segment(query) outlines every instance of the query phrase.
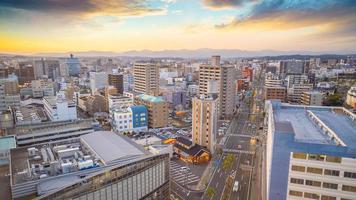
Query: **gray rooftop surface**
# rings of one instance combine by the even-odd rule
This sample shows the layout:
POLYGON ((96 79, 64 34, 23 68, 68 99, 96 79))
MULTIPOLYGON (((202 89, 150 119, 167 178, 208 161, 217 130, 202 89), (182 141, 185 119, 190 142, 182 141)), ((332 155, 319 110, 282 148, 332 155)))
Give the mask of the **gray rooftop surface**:
POLYGON ((107 164, 114 161, 131 157, 143 156, 145 153, 143 150, 128 139, 123 138, 127 136, 122 136, 110 131, 99 131, 91 133, 81 136, 81 140, 87 144, 105 164, 107 164))
POLYGON ((352 147, 352 148, 356 148, 356 122, 354 122, 346 115, 342 113, 337 113, 329 111, 311 111, 320 119, 331 129, 335 132, 346 145, 352 147))
POLYGON ((308 118, 307 114, 307 110, 299 108, 287 108, 283 107, 283 108, 274 113, 275 120, 276 124, 278 122, 286 122, 284 121, 290 122, 293 128, 295 135, 295 139, 298 140, 305 142, 311 143, 326 144, 335 144, 327 138, 324 133, 322 133, 321 129, 316 127, 314 123, 308 118))

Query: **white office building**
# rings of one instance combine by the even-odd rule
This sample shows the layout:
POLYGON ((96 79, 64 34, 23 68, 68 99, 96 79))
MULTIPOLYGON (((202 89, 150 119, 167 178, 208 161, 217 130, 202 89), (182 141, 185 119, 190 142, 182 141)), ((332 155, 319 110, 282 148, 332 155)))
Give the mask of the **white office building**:
POLYGON ((51 120, 54 121, 72 120, 77 119, 77 115, 76 104, 71 100, 67 100, 65 97, 64 93, 59 92, 56 96, 43 97, 43 101, 44 107, 46 113, 51 120))

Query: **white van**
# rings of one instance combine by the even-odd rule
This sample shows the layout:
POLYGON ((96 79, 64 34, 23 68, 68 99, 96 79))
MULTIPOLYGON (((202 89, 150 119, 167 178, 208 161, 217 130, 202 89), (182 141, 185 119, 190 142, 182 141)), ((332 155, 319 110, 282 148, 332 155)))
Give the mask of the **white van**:
POLYGON ((236 192, 238 191, 239 187, 239 182, 237 181, 236 180, 233 187, 233 191, 236 192))

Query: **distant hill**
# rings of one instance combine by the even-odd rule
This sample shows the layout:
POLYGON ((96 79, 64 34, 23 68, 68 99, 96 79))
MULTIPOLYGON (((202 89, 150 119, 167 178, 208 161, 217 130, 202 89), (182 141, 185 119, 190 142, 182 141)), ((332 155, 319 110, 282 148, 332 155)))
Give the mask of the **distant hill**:
MULTIPOLYGON (((71 54, 73 54, 77 57, 137 57, 145 57, 160 58, 164 57, 179 58, 207 58, 213 55, 219 55, 225 58, 241 58, 264 57, 282 56, 311 55, 323 55, 327 54, 334 55, 344 55, 355 54, 356 51, 338 51, 334 52, 332 51, 328 52, 298 51, 290 51, 268 50, 262 50, 254 51, 235 49, 218 49, 200 48, 202 49, 187 50, 189 49, 173 50, 167 50, 155 51, 149 50, 129 51, 123 52, 101 51, 86 51, 78 52, 52 53, 39 53, 33 54, 30 56, 41 57, 67 57, 71 54)), ((9 56, 13 56, 16 54, 3 54, 9 56)), ((2 55, 0 52, 0 56, 2 55)))

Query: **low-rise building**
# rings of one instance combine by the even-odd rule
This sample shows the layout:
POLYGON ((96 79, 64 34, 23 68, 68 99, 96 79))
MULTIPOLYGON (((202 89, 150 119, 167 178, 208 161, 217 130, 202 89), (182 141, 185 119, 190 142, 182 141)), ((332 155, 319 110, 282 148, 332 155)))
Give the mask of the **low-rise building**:
POLYGON ((44 97, 43 100, 44 108, 46 113, 51 120, 54 121, 72 120, 77 119, 77 113, 76 104, 71 100, 67 100, 64 95, 64 94, 60 93, 56 95, 58 96, 52 96, 44 97))
POLYGON ((286 87, 282 86, 266 86, 264 89, 264 99, 267 100, 274 99, 278 99, 284 102, 286 101, 287 91, 286 87))
POLYGON ((112 125, 114 130, 119 132, 132 131, 138 132, 143 131, 147 131, 148 129, 148 113, 146 107, 142 105, 138 105, 140 106, 134 106, 118 108, 112 110, 112 125))
POLYGON ((288 102, 293 103, 298 103, 298 105, 301 101, 301 97, 303 92, 307 92, 312 90, 313 88, 313 84, 295 84, 290 88, 288 88, 287 93, 287 98, 288 102))
POLYGON ((57 142, 51 142, 44 145, 36 145, 29 148, 16 148, 10 150, 10 178, 12 198, 17 199, 23 198, 50 199, 157 199, 168 200, 170 192, 169 183, 169 154, 163 154, 153 155, 126 137, 122 135, 107 131, 98 131, 82 136, 79 138, 57 142))
POLYGON ((198 144, 194 143, 188 139, 181 137, 177 137, 175 140, 173 148, 174 153, 177 154, 180 159, 186 162, 197 164, 201 163, 205 163, 209 161, 211 159, 211 155, 208 149, 198 144))
POLYGON ((322 106, 323 100, 323 94, 321 92, 315 91, 306 91, 308 92, 303 92, 301 98, 301 104, 305 105, 314 106, 322 106))
POLYGON ((0 137, 0 166, 3 165, 5 165, 9 163, 9 159, 10 151, 11 148, 16 148, 16 141, 14 136, 3 136, 5 137, 0 137))
POLYGON ((347 93, 346 104, 355 109, 356 107, 356 87, 351 87, 350 90, 349 89, 347 93))

